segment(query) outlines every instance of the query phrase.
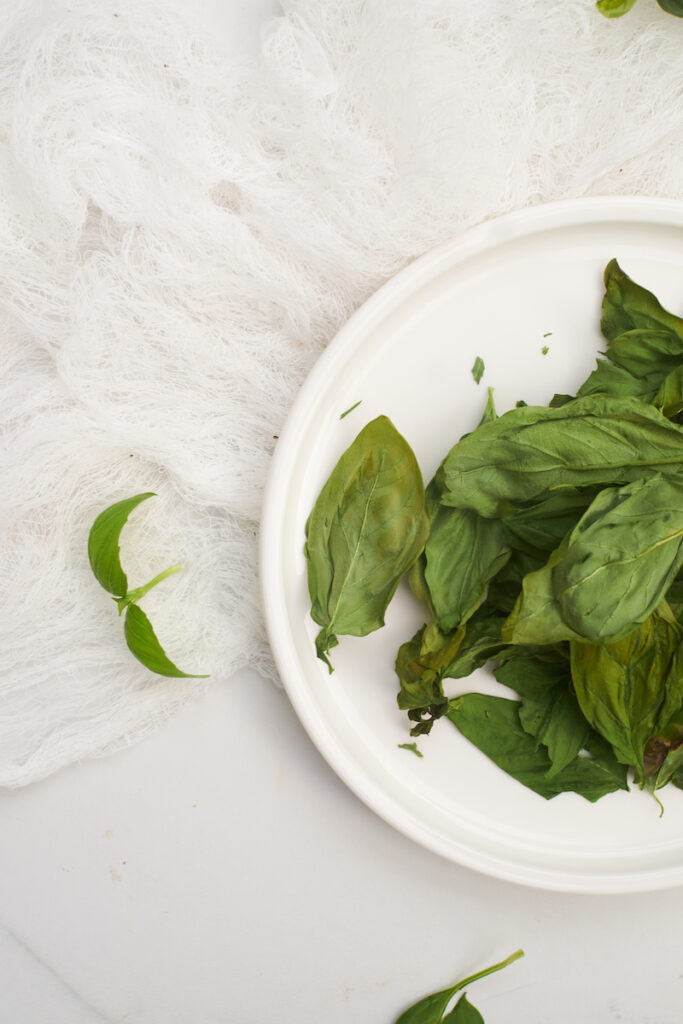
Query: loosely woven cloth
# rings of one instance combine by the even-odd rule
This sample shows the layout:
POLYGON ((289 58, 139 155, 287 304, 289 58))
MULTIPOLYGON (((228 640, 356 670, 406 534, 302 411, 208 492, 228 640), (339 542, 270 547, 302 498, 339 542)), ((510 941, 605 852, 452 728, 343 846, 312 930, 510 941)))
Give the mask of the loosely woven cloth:
POLYGON ((322 349, 353 310, 388 277, 426 249, 497 213, 554 199, 596 194, 683 195, 683 24, 646 0, 620 21, 605 21, 588 0, 285 0, 284 15, 265 24, 259 56, 243 60, 152 3, 126 0, 112 12, 87 0, 17 0, 0 10, 0 608, 0 784, 17 787, 81 758, 109 753, 142 737, 207 684, 152 676, 127 651, 114 605, 89 572, 85 543, 94 516, 109 503, 147 489, 159 494, 134 512, 122 538, 122 558, 132 586, 177 561, 186 569, 149 594, 144 605, 169 656, 187 671, 211 672, 210 684, 225 682, 238 667, 249 665, 274 678, 258 601, 256 541, 264 480, 275 440, 298 387, 322 349))

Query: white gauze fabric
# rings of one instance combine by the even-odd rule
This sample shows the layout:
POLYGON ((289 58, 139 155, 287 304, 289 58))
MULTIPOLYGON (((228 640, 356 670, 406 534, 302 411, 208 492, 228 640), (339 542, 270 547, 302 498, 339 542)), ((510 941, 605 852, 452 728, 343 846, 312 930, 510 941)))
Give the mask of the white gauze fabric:
POLYGON ((151 592, 144 605, 169 656, 185 671, 209 672, 215 684, 247 664, 274 678, 258 601, 256 539, 262 490, 271 452, 295 392, 319 353, 352 311, 381 283, 419 253, 493 214, 556 198, 609 193, 683 195, 683 23, 644 0, 622 21, 604 21, 589 0, 419 0, 286 0, 283 16, 266 23, 259 57, 242 61, 152 3, 32 2, 18 0, 0 11, 0 422, 1 535, 0 784, 17 787, 77 759, 109 753, 144 736, 207 683, 154 677, 128 654, 114 606, 92 577, 85 552, 89 526, 102 507, 145 489, 159 493, 135 511, 122 537, 122 559, 133 587, 176 561, 186 570, 151 592))

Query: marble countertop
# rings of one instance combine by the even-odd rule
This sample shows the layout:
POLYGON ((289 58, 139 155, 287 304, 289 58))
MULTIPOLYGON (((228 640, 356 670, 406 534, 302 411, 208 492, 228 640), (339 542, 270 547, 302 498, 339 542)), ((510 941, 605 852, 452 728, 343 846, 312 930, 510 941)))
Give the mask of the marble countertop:
MULTIPOLYGON (((77 765, 25 790, 1 793, 0 894, 0 1021, 24 1024, 391 1024, 407 1004, 522 947, 526 958, 471 989, 471 998, 489 1024, 681 1024, 683 999, 683 965, 678 920, 683 908, 683 889, 626 896, 588 896, 542 892, 494 880, 452 864, 419 847, 371 813, 334 775, 303 731, 284 694, 246 670, 183 711, 155 736, 109 759, 77 765)), ((277 10, 273 0, 207 0, 196 13, 206 31, 221 32, 235 49, 255 47, 261 21, 277 10)))

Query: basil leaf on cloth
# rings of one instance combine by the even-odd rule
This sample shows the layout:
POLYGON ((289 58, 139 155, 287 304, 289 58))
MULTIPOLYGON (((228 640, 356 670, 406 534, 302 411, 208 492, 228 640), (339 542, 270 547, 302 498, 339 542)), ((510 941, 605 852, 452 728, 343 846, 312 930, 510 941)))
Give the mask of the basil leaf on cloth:
POLYGON ((127 577, 121 566, 119 541, 121 532, 131 512, 142 502, 150 497, 155 496, 153 492, 145 492, 111 505, 98 515, 91 528, 88 540, 88 556, 93 573, 102 587, 111 594, 117 597, 122 597, 127 594, 128 584, 127 577))
POLYGON ((327 653, 337 644, 337 634, 364 636, 382 626, 386 609, 401 579, 423 549, 429 530, 424 487, 419 467, 412 449, 386 416, 380 416, 366 426, 342 455, 323 488, 307 521, 305 550, 312 619, 322 627, 316 640, 317 655, 332 669, 327 653))
POLYGON ((181 678, 208 678, 208 676, 191 674, 182 671, 168 659, 152 627, 150 620, 142 609, 136 604, 130 604, 127 608, 124 624, 124 633, 127 645, 136 658, 149 670, 163 676, 181 678))

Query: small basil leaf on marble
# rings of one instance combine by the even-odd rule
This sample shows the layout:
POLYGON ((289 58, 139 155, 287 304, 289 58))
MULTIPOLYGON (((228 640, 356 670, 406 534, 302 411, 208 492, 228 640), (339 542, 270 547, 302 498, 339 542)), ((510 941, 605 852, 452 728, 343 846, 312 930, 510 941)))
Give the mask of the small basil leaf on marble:
POLYGON ((153 496, 155 492, 145 492, 111 505, 97 516, 90 530, 88 541, 88 556, 93 573, 102 587, 117 598, 126 595, 128 587, 127 577, 121 566, 119 541, 121 532, 131 512, 143 501, 153 496))
POLYGON ((182 672, 166 655, 153 629, 149 619, 142 609, 136 604, 131 604, 127 607, 124 623, 124 633, 127 645, 135 657, 147 668, 151 671, 162 676, 182 678, 208 678, 208 676, 182 672))

